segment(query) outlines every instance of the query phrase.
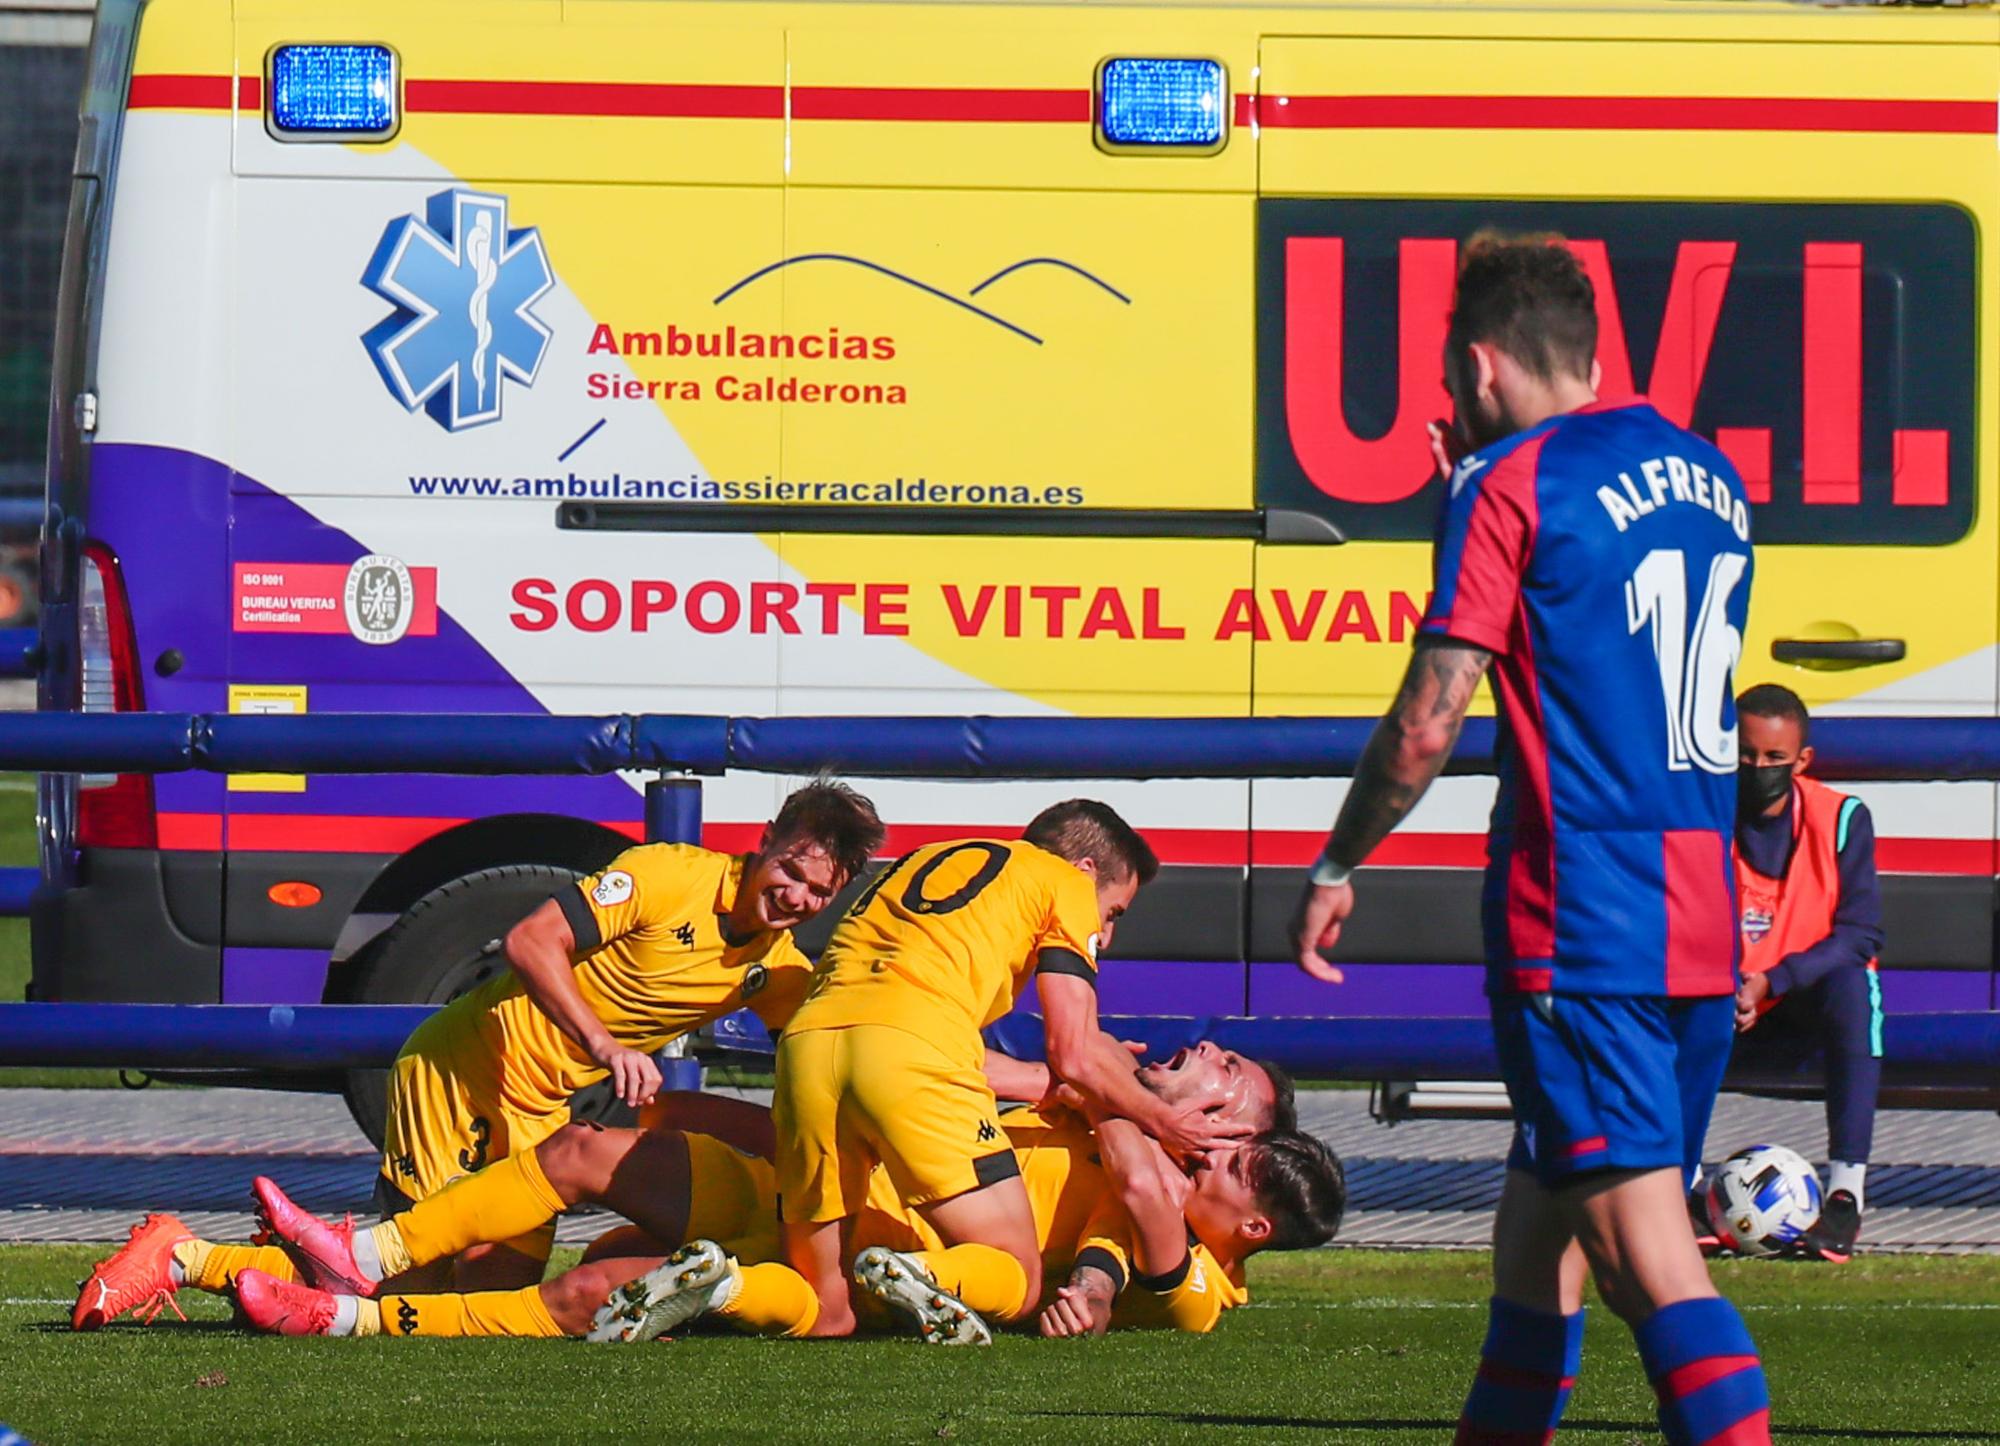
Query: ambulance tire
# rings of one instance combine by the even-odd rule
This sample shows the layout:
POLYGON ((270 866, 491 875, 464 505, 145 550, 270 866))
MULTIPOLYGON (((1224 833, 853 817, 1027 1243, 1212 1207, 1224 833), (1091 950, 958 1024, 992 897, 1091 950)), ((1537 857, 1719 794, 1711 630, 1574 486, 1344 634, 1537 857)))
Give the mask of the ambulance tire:
MULTIPOLYGON (((447 883, 415 902, 392 926, 362 950, 347 1000, 367 1004, 445 1003, 473 989, 507 968, 501 946, 508 929, 581 875, 581 871, 546 865, 507 865, 483 870, 447 883)), ((352 1117, 373 1144, 381 1145, 387 1106, 387 1069, 348 1070, 343 1094, 352 1117)), ((595 1102, 585 1090, 576 1100, 577 1119, 611 1119, 609 1090, 602 1090, 595 1102)))

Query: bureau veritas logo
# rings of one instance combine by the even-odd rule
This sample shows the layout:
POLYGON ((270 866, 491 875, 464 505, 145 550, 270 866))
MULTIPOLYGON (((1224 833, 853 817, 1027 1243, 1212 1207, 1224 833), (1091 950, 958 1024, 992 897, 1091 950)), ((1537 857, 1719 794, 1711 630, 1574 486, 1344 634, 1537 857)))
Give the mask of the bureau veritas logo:
POLYGON ((371 554, 357 559, 348 570, 343 591, 344 614, 349 632, 359 641, 373 645, 395 644, 407 633, 415 613, 415 592, 410 571, 401 560, 387 555, 371 554))

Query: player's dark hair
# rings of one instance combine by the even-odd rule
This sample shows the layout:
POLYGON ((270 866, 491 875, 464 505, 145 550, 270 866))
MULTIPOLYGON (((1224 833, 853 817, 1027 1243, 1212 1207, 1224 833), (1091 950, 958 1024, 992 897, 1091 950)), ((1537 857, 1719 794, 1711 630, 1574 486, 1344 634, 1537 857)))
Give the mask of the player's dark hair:
POLYGON ((1808 711, 1801 698, 1789 688, 1774 682, 1753 686, 1740 695, 1736 704, 1739 715, 1791 720, 1799 727, 1801 747, 1809 740, 1810 722, 1808 711))
POLYGON ((1464 366, 1469 344, 1480 341, 1497 347, 1537 377, 1549 382, 1562 374, 1588 380, 1596 351, 1598 326, 1592 282, 1562 237, 1554 233, 1512 233, 1481 229, 1463 247, 1447 337, 1447 350, 1457 366, 1464 366))
POLYGON ((1294 1082, 1289 1073, 1276 1063, 1268 1060, 1256 1060, 1256 1064, 1265 1072, 1273 1087, 1274 1099, 1272 1118, 1267 1129, 1278 1132, 1288 1132, 1297 1130, 1296 1090, 1294 1082))
POLYGON ((1284 1250, 1322 1246, 1336 1235, 1347 1205, 1344 1170, 1338 1155, 1320 1139, 1294 1129, 1265 1132, 1255 1137, 1248 1146, 1247 1177, 1260 1210, 1269 1218, 1273 1230, 1264 1248, 1284 1250))
POLYGON ((844 783, 823 776, 791 793, 770 823, 768 851, 777 851, 804 840, 823 848, 846 879, 857 878, 884 842, 885 829, 871 800, 844 783))
POLYGON ((1135 876, 1141 886, 1152 881, 1160 869, 1157 856, 1141 835, 1105 803, 1087 799, 1073 799, 1052 805, 1036 815, 1023 832, 1024 840, 1076 864, 1088 858, 1107 879, 1135 876))

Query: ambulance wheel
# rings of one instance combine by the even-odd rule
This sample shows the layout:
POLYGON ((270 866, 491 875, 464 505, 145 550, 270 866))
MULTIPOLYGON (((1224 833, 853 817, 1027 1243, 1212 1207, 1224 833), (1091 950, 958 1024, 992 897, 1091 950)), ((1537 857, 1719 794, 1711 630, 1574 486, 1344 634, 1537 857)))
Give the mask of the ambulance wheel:
MULTIPOLYGON (((424 896, 356 957, 349 1001, 367 1004, 446 1003, 507 969, 502 947, 505 934, 519 921, 581 875, 578 871, 547 865, 510 865, 487 869, 449 882, 424 896)), ((373 1144, 381 1146, 386 1115, 388 1070, 358 1069, 347 1072, 344 1096, 352 1117, 373 1144)))

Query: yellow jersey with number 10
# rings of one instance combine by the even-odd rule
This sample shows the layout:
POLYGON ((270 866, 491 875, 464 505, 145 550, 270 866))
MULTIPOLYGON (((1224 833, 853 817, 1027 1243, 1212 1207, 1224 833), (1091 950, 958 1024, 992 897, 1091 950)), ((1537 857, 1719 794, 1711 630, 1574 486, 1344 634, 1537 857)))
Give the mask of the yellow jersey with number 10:
POLYGON ((808 996, 789 1026, 792 1032, 872 1023, 904 1028, 949 1049, 969 1038, 976 1051, 978 1029, 1004 1016, 1034 973, 1044 970, 1095 980, 1097 939, 1102 923, 1094 880, 1072 863, 1022 840, 966 839, 927 845, 904 856, 877 877, 842 918, 816 968, 808 996))

